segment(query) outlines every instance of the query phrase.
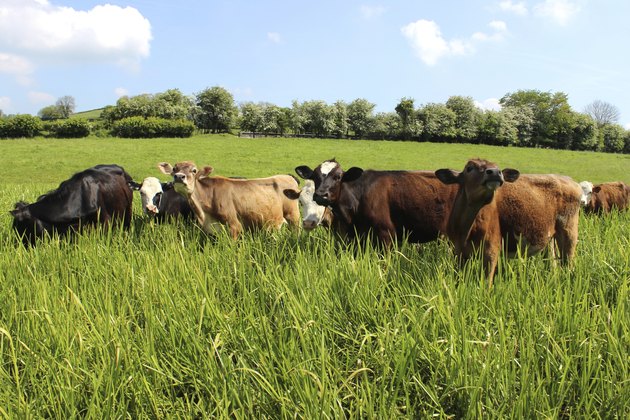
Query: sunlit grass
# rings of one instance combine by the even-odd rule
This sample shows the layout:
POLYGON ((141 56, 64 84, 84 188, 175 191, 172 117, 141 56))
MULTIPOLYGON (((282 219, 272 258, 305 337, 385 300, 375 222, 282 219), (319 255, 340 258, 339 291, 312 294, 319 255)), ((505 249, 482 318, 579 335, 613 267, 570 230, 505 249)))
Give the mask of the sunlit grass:
MULTIPOLYGON (((17 244, 11 232, 9 211, 18 199, 32 200, 64 179, 57 168, 41 181, 28 181, 28 173, 39 173, 52 161, 66 159, 53 155, 40 158, 37 167, 18 167, 25 178, 0 186, 0 290, 0 418, 144 417, 335 418, 344 417, 394 418, 398 417, 579 418, 627 418, 629 413, 630 389, 628 382, 630 250, 630 213, 614 214, 604 218, 582 217, 577 255, 572 268, 556 267, 540 255, 526 260, 502 259, 492 290, 488 290, 476 260, 459 270, 446 240, 419 246, 404 244, 385 254, 369 246, 340 246, 325 229, 308 235, 289 232, 245 234, 238 242, 223 236, 211 240, 194 225, 147 223, 137 206, 132 230, 89 231, 71 240, 46 239, 29 250, 17 244)), ((82 168, 100 162, 117 162, 140 173, 141 154, 147 153, 149 171, 153 160, 178 160, 167 151, 152 149, 156 143, 136 143, 138 156, 122 161, 125 151, 101 149, 99 162, 88 158, 74 164, 82 168)), ((285 152, 286 156, 269 163, 269 173, 286 171, 300 163, 316 164, 319 156, 285 152)), ((234 174, 267 175, 263 162, 224 167, 234 174)), ((200 148, 187 151, 200 163, 223 162, 200 148)), ((256 150, 239 149, 243 162, 253 161, 256 150)), ((331 149, 320 153, 332 158, 331 149)))

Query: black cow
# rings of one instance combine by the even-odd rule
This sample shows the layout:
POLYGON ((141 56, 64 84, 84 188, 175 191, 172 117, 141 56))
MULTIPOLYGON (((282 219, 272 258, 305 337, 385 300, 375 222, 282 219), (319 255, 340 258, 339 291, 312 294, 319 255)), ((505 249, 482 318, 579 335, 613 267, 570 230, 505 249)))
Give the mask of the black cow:
POLYGON ((123 168, 117 165, 98 165, 75 174, 69 179, 61 183, 57 189, 40 196, 37 201, 31 204, 21 201, 15 204, 15 209, 10 212, 13 217, 13 227, 25 245, 34 245, 36 240, 47 234, 56 233, 63 236, 84 226, 101 224, 107 226, 121 220, 125 228, 129 228, 131 220, 133 194, 127 183, 132 180, 123 168))
POLYGON ((431 241, 446 233, 447 222, 457 190, 454 186, 443 185, 431 171, 386 171, 364 170, 353 166, 345 173, 336 161, 332 159, 324 162, 313 170, 306 166, 300 166, 295 169, 297 174, 304 178, 313 180, 316 188, 314 199, 318 204, 330 207, 334 215, 333 228, 343 236, 366 238, 371 232, 378 243, 388 246, 395 240, 401 240, 405 234, 410 242, 419 243, 431 241))
POLYGON ((146 177, 142 183, 130 182, 129 184, 132 189, 140 192, 142 204, 143 212, 150 216, 154 216, 156 221, 161 222, 168 218, 176 218, 180 217, 186 220, 193 220, 194 215, 186 197, 178 193, 174 190, 172 182, 164 183, 157 178, 153 177, 146 177))

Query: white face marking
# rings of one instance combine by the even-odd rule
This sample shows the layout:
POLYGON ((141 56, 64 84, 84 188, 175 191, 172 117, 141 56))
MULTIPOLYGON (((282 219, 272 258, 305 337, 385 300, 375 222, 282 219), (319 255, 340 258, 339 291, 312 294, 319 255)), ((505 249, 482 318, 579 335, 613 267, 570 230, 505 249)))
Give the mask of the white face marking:
POLYGON ((585 206, 591 201, 592 192, 593 188, 593 184, 591 182, 587 181, 583 181, 579 183, 579 184, 582 189, 582 194, 580 200, 582 205, 585 206))
POLYGON ((324 161, 320 166, 320 170, 322 174, 322 175, 326 176, 335 168, 340 165, 336 162, 330 161, 324 161))
POLYGON ((163 192, 159 179, 152 177, 148 177, 143 180, 142 185, 140 189, 140 193, 141 197, 143 210, 146 214, 153 213, 158 213, 158 209, 154 204, 154 197, 159 193, 163 192))
POLYGON ((325 211, 325 207, 319 205, 314 201, 313 197, 315 189, 314 181, 310 180, 305 180, 305 184, 301 191, 299 200, 302 210, 302 214, 303 228, 307 230, 313 229, 321 223, 325 211))

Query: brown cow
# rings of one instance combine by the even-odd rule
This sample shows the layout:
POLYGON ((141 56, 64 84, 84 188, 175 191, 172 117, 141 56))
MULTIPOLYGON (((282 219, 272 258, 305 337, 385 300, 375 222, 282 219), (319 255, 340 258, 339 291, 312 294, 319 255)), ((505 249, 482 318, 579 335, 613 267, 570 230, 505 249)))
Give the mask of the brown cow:
POLYGON ((390 171, 364 170, 355 166, 344 172, 338 162, 333 159, 322 163, 313 170, 306 166, 297 166, 296 171, 302 178, 313 180, 316 188, 313 198, 318 205, 329 206, 334 214, 332 228, 342 237, 349 239, 357 238, 364 240, 370 237, 377 243, 387 247, 405 238, 412 243, 420 243, 436 240, 445 231, 450 210, 457 191, 457 187, 443 185, 431 171, 390 171))
POLYGON ((297 201, 286 198, 283 192, 286 189, 298 189, 298 182, 290 175, 278 175, 266 178, 250 179, 236 179, 217 176, 209 177, 214 168, 207 166, 199 171, 193 162, 185 161, 172 166, 165 162, 159 163, 158 168, 164 173, 173 176, 173 184, 176 191, 187 198, 197 220, 206 233, 214 234, 224 225, 228 226, 231 235, 235 240, 244 229, 279 228, 285 223, 297 228, 299 224, 300 215, 297 201))
POLYGON ((557 242, 562 262, 567 263, 572 260, 577 243, 580 200, 582 192, 580 186, 569 177, 557 175, 522 175, 515 169, 499 170, 496 164, 475 158, 467 163, 463 173, 443 168, 435 173, 444 184, 458 184, 459 188, 448 223, 447 233, 455 248, 455 252, 463 262, 471 257, 476 250, 483 248, 483 260, 488 281, 491 287, 501 246, 511 257, 516 253, 519 245, 523 246, 528 254, 535 254, 548 246, 553 238, 557 242))
POLYGON ((622 182, 610 182, 594 185, 587 181, 579 183, 583 190, 583 202, 585 213, 605 214, 609 213, 615 208, 618 210, 626 210, 630 208, 630 186, 622 182))

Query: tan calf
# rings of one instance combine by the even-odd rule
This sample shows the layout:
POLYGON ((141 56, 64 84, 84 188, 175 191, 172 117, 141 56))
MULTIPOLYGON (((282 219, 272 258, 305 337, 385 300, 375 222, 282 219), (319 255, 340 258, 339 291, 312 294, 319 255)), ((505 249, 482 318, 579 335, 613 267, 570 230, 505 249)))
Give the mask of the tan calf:
POLYGON ((299 225, 300 215, 297 201, 287 198, 282 191, 286 189, 298 189, 298 182, 291 175, 278 175, 266 178, 248 179, 234 179, 217 176, 209 177, 214 168, 207 166, 199 170, 193 162, 185 161, 172 166, 165 162, 158 164, 159 169, 164 173, 173 176, 173 184, 176 191, 187 198, 198 222, 206 233, 213 234, 226 225, 235 240, 243 230, 266 229, 279 229, 285 222, 296 229, 299 225))

